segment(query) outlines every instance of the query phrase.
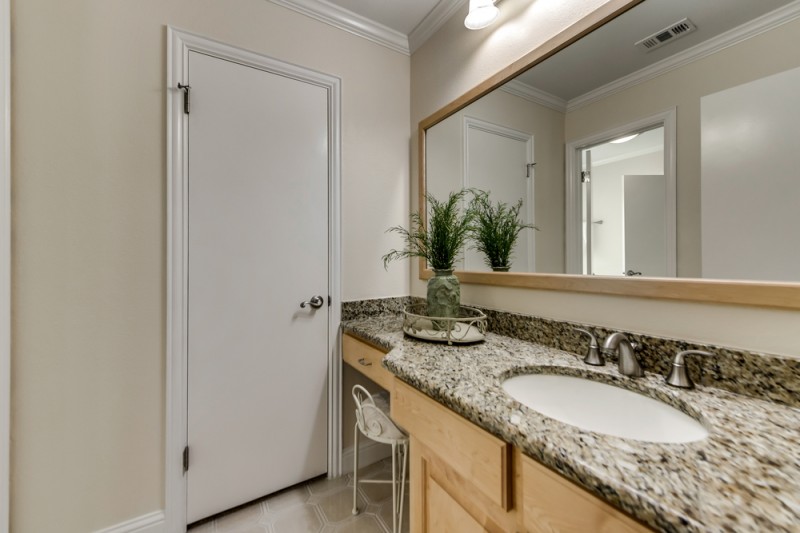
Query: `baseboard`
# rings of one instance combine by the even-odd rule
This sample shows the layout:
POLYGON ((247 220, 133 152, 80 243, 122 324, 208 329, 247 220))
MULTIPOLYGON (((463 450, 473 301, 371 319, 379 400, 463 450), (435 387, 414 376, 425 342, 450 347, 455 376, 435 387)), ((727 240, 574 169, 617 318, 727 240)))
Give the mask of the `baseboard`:
MULTIPOLYGON (((359 467, 362 468, 369 465, 391 456, 391 446, 371 441, 366 441, 361 444, 359 451, 359 467)), ((354 452, 354 447, 351 446, 343 450, 342 457, 342 474, 348 474, 353 472, 354 452)))
POLYGON ((126 521, 97 531, 94 533, 166 533, 166 528, 165 513, 159 510, 126 521))

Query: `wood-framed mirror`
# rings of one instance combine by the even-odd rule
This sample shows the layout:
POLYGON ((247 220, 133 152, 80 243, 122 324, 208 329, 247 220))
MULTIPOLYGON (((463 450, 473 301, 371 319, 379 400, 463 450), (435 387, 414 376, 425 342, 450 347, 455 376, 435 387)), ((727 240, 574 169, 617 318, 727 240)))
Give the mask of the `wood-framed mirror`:
MULTIPOLYGON (((491 190, 493 176, 484 175, 496 140, 516 140, 501 150, 505 163, 518 151, 520 178, 533 177, 520 191, 537 231, 521 264, 532 271, 490 272, 481 266, 479 257, 466 255, 456 273, 462 283, 800 309, 800 188, 800 150, 789 148, 800 136, 800 99, 796 89, 800 75, 800 57, 794 37, 800 29, 800 0, 725 1, 725 17, 716 1, 698 3, 692 0, 612 0, 419 123, 419 213, 426 213, 425 192, 440 196, 465 186, 491 190), (628 133, 641 135, 624 154, 607 143, 628 133), (635 224, 637 209, 662 222, 636 241, 635 230, 652 226, 649 218, 635 224), (596 191, 590 196, 580 181, 586 174, 596 191), (772 113, 782 124, 751 121, 772 113), (587 199, 624 198, 616 204, 593 203, 587 199), (585 151, 597 156, 588 175, 585 151), (643 182, 656 196, 637 196, 643 182), (765 143, 772 149, 754 156, 748 155, 765 143), (651 247, 644 253, 634 254, 638 241, 651 247), (749 109, 751 100, 759 103, 747 115, 731 111, 749 109), (606 186, 601 180, 602 171, 613 177, 606 186), (747 133, 744 146, 735 134, 747 133), (655 267, 641 260, 656 257, 655 267), (471 137, 479 148, 471 151, 471 137), (716 76, 702 79, 704 71, 716 76), (644 90, 659 91, 655 97, 644 90)), ((420 279, 428 279, 433 272, 420 260, 420 279)))

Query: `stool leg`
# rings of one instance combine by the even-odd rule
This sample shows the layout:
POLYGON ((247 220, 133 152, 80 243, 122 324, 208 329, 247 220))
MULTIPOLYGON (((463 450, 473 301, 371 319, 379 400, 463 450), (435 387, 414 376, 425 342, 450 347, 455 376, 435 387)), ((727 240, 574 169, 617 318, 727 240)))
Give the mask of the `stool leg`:
POLYGON ((358 461, 359 445, 359 434, 357 422, 354 427, 354 460, 353 481, 354 485, 353 494, 353 507, 352 512, 353 516, 358 514, 357 501, 358 475, 359 459, 358 461))
POLYGON ((392 447, 392 493, 393 515, 393 527, 392 529, 393 533, 398 533, 397 514, 397 465, 397 454, 398 450, 397 443, 393 441, 391 445, 392 447))
POLYGON ((402 531, 402 524, 404 500, 405 482, 408 459, 408 444, 407 442, 402 445, 402 466, 400 480, 400 496, 399 505, 397 512, 399 517, 398 526, 398 531, 402 531))

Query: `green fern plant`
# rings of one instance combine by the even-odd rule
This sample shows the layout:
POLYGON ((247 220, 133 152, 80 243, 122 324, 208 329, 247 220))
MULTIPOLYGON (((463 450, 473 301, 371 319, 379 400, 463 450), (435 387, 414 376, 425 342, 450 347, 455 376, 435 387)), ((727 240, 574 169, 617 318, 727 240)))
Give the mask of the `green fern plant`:
POLYGON ((394 260, 412 257, 423 257, 435 270, 452 270, 455 262, 467 242, 474 215, 470 209, 462 210, 461 204, 468 191, 462 190, 450 193, 446 201, 439 201, 429 193, 425 195, 429 209, 429 224, 427 228, 419 211, 410 215, 410 229, 400 226, 389 228, 388 232, 400 233, 405 242, 405 246, 402 250, 393 249, 383 257, 384 268, 388 268, 388 264, 394 260))
POLYGON ((475 190, 469 209, 472 215, 473 221, 470 228, 470 236, 475 242, 476 249, 484 254, 486 264, 494 269, 507 269, 511 264, 511 255, 520 233, 527 228, 538 230, 534 225, 523 223, 519 216, 523 202, 522 198, 512 206, 503 202, 492 203, 487 192, 475 190))

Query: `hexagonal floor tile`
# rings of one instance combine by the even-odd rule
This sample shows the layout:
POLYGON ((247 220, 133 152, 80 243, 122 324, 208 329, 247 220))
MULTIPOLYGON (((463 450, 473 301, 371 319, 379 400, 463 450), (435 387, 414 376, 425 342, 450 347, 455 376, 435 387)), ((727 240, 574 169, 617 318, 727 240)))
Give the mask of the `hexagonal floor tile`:
MULTIPOLYGON (((317 503, 323 514, 328 522, 334 523, 342 521, 352 516, 353 502, 353 494, 350 487, 346 487, 338 491, 330 493, 320 497, 317 503)), ((361 495, 359 495, 358 502, 360 509, 365 503, 361 495)))
POLYGON ((241 529, 253 525, 257 525, 264 514, 263 505, 258 502, 226 515, 220 517, 215 520, 217 531, 232 531, 241 529))
POLYGON ((309 482, 307 486, 312 494, 322 494, 347 487, 350 480, 350 475, 343 475, 338 478, 330 479, 323 477, 309 482))
POLYGON ((336 526, 335 533, 385 533, 386 530, 380 523, 374 515, 366 514, 362 514, 349 521, 336 526))
POLYGON ((304 486, 300 486, 285 490, 270 496, 264 500, 265 505, 268 513, 281 512, 286 509, 304 504, 308 501, 309 495, 308 489, 304 486))
POLYGON ((315 533, 321 530, 323 526, 323 522, 320 517, 317 510, 314 505, 303 505, 288 509, 273 518, 272 526, 275 533, 315 533))

